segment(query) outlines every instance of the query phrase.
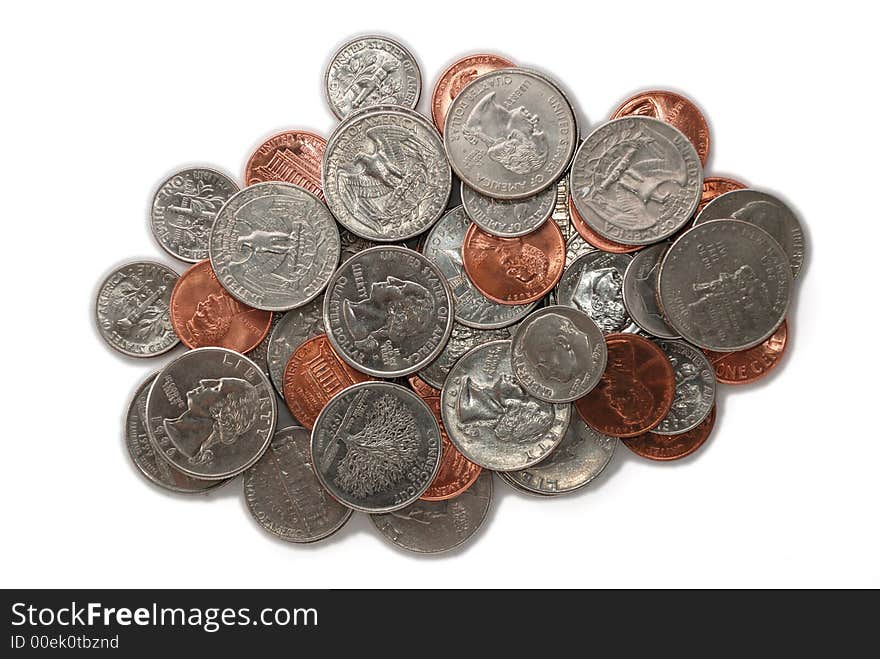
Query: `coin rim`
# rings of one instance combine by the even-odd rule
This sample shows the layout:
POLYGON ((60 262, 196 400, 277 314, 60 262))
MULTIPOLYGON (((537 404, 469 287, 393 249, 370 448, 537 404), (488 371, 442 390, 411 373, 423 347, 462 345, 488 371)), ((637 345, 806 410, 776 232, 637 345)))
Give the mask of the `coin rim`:
POLYGON ((460 181, 460 188, 461 206, 469 220, 481 228, 485 232, 499 237, 514 238, 523 236, 533 232, 541 228, 544 223, 551 219, 556 206, 556 191, 554 190, 552 196, 549 192, 551 187, 546 188, 532 196, 514 200, 494 200, 498 201, 519 202, 524 202, 534 197, 546 194, 551 200, 547 214, 538 224, 531 226, 526 230, 503 232, 490 228, 476 219, 468 210, 468 205, 465 199, 465 189, 475 194, 484 197, 488 197, 468 186, 464 181, 460 181))

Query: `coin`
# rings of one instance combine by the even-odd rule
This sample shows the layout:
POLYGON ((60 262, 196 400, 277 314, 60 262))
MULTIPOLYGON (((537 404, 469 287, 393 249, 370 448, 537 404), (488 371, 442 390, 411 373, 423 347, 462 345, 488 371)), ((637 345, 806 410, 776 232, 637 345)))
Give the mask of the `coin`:
POLYGON ((253 350, 269 332, 273 317, 271 312, 256 309, 241 303, 228 294, 216 277, 209 261, 205 260, 192 266, 181 275, 171 294, 170 317, 173 328, 182 343, 189 348, 212 346, 228 348, 243 353, 253 350))
POLYGON ((421 254, 402 247, 382 246, 360 252, 341 265, 332 278, 325 296, 323 314, 327 335, 338 355, 361 372, 380 377, 398 377, 415 372, 427 365, 443 350, 452 328, 453 306, 452 295, 440 270, 421 254))
POLYGON ((713 406, 711 412, 703 422, 693 429, 684 433, 673 435, 663 435, 650 432, 634 437, 621 440, 625 446, 641 457, 659 461, 668 461, 683 458, 693 453, 703 445, 708 438, 714 426, 716 415, 716 406, 713 406))
POLYGON ((311 451, 319 480, 332 496, 348 507, 365 512, 388 512, 405 507, 419 498, 432 482, 439 468, 441 457, 441 438, 438 425, 429 407, 413 392, 401 386, 385 382, 363 382, 344 389, 325 406, 316 420, 312 434, 311 451))
POLYGON ((652 433, 668 435, 682 433, 693 429, 707 417, 714 405, 716 390, 716 380, 713 368, 706 356, 698 349, 683 341, 667 340, 657 340, 657 344, 666 354, 673 367, 675 378, 675 394, 670 410, 661 422, 652 429, 652 433))
POLYGON ((556 198, 556 188, 552 186, 533 196, 521 199, 501 200, 483 195, 462 184, 461 189, 462 204, 469 218, 487 233, 502 237, 518 237, 535 231, 550 217, 554 210, 556 198))
POLYGON ((623 283, 626 270, 632 260, 631 256, 624 254, 616 254, 599 251, 593 251, 580 256, 567 268, 556 289, 556 297, 558 304, 574 308, 584 313, 592 319, 603 333, 634 332, 638 329, 627 313, 623 298, 623 283))
POLYGON ((433 387, 423 380, 417 375, 410 375, 407 379, 410 385, 417 395, 423 399, 436 397, 440 397, 440 390, 433 387))
POLYGON ((442 454, 439 470, 428 488, 420 498, 426 501, 438 501, 454 498, 469 488, 480 475, 482 468, 466 459, 455 447, 448 438, 441 416, 441 401, 439 395, 434 397, 427 397, 421 396, 434 415, 439 427, 442 440, 442 454))
POLYGON ((669 244, 659 243, 643 249, 636 254, 626 269, 623 279, 623 301, 627 312, 635 324, 648 333, 659 338, 670 339, 679 338, 675 331, 671 329, 664 318, 657 300, 657 289, 660 264, 669 244))
POLYGON ((324 204, 313 194, 298 186, 286 183, 266 182, 250 186, 233 196, 220 211, 211 230, 209 246, 211 264, 223 286, 236 299, 253 307, 270 311, 284 311, 303 305, 322 292, 339 261, 340 241, 336 223, 324 204))
POLYGON ((747 384, 763 378, 777 366, 785 353, 788 335, 788 322, 784 320, 774 333, 762 343, 746 350, 731 352, 719 352, 704 350, 705 354, 713 365, 717 380, 726 384, 747 384))
POLYGON ((592 247, 606 252, 617 253, 631 253, 639 250, 643 246, 637 245, 625 245, 603 238, 585 222, 578 212, 570 195, 567 201, 572 225, 579 236, 592 247))
POLYGON ((474 347, 490 341, 511 338, 511 332, 509 328, 483 330, 471 328, 456 322, 453 326, 448 342, 439 355, 428 365, 420 370, 419 374, 424 381, 433 387, 441 390, 449 372, 460 357, 474 347))
POLYGON ((146 261, 136 261, 121 265, 108 275, 99 286, 96 301, 96 320, 99 334, 109 346, 126 355, 134 357, 151 357, 165 353, 178 344, 178 338, 173 329, 169 309, 172 293, 179 275, 170 268, 158 262, 146 261))
POLYGON ((553 404, 542 401, 528 394, 514 377, 511 364, 511 340, 499 340, 477 346, 461 357, 447 377, 441 394, 442 416, 448 436, 459 451, 469 460, 487 469, 506 471, 523 469, 541 461, 561 442, 569 421, 571 407, 566 404, 553 404))
POLYGON ((292 426, 277 430, 268 448, 260 460, 245 473, 243 479, 244 496, 250 513, 265 530, 285 541, 299 543, 310 543, 326 538, 340 529, 351 518, 352 510, 334 500, 321 485, 316 476, 311 462, 310 445, 310 432, 304 428, 292 426))
POLYGON ((289 130, 274 135, 266 139, 251 155, 246 164, 244 178, 245 184, 249 186, 264 182, 284 182, 294 184, 307 190, 323 201, 321 174, 322 161, 327 142, 323 137, 307 131, 299 130, 289 130))
POLYGON ((253 349, 244 353, 250 359, 271 379, 268 361, 268 346, 271 333, 277 325, 282 315, 277 313, 272 313, 272 318, 269 330, 260 343, 253 349))
POLYGON ((686 231, 668 250, 661 265, 658 292, 664 315, 672 328, 688 341, 702 348, 720 351, 742 350, 757 345, 769 337, 784 320, 792 294, 792 275, 788 260, 778 243, 761 228, 740 220, 716 220, 700 224, 686 231))
POLYGON ((324 333, 323 316, 322 317, 324 295, 320 295, 311 301, 300 307, 282 314, 269 335, 267 354, 270 378, 277 391, 283 396, 283 387, 284 371, 296 348, 308 339, 318 335, 324 333))
POLYGON ((536 498, 550 499, 557 495, 529 490, 521 486, 511 475, 518 472, 496 472, 502 481, 512 489, 521 494, 536 498))
POLYGON ((572 163, 569 185, 574 204, 581 218, 599 235, 615 242, 632 245, 645 245, 660 241, 674 234, 690 219, 700 200, 702 191, 702 167, 694 147, 682 133, 671 125, 649 117, 636 116, 615 119, 599 126, 581 144, 572 163))
POLYGON ((633 334, 612 334, 605 337, 608 355, 606 369, 598 385, 589 393, 574 404, 582 419, 593 428, 601 433, 617 437, 633 437, 654 428, 669 412, 675 393, 675 375, 671 364, 661 348, 646 338, 633 334))
POLYGON ((357 110, 379 105, 395 105, 415 108, 421 92, 421 73, 415 58, 403 45, 387 37, 375 35, 363 35, 345 43, 334 53, 325 72, 324 83, 326 98, 333 114, 341 120, 357 110))
POLYGON ((567 178, 563 177, 556 183, 556 196, 554 204, 554 208, 551 214, 551 219, 557 223, 566 241, 569 241, 572 236, 573 231, 570 220, 570 214, 568 210, 568 189, 567 178))
POLYGON ((438 131, 442 133, 450 104, 466 85, 478 77, 492 71, 515 66, 512 62, 500 56, 492 54, 475 54, 461 58, 448 67, 440 76, 436 83, 432 94, 431 103, 432 119, 438 131))
POLYGON ((710 202, 721 195, 734 190, 747 189, 747 185, 734 179, 723 177, 704 177, 703 181, 701 199, 697 209, 697 214, 710 202))
POLYGON ((152 445, 175 467, 189 476, 210 480, 225 479, 241 473, 257 461, 269 445, 276 424, 276 396, 267 377, 250 359, 225 348, 207 347, 189 351, 167 364, 158 375, 148 394, 147 401, 148 434, 152 445))
POLYGON ((219 210, 233 194, 239 191, 239 187, 230 177, 216 170, 200 167, 184 169, 173 174, 163 181, 155 192, 150 209, 150 227, 159 245, 174 257, 184 261, 195 262, 208 258, 208 238, 209 230, 219 210))
POLYGON ((574 233, 568 240, 566 244, 566 254, 565 269, 567 270, 576 259, 584 254, 596 251, 596 248, 588 243, 578 234, 574 233))

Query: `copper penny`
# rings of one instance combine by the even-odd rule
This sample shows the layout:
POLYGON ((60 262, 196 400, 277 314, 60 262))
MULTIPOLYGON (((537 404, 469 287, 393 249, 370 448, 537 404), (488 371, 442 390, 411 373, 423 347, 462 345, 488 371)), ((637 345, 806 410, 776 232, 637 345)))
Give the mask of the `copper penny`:
POLYGON ((439 397, 422 397, 433 413, 439 425, 442 441, 441 463, 436 476, 426 491, 420 498, 427 501, 439 501, 451 499, 459 495, 469 488, 477 479, 482 471, 481 467, 469 461, 459 452, 448 438, 441 416, 441 403, 439 397))
POLYGON ((441 392, 440 390, 433 387, 417 375, 412 375, 408 377, 409 384, 418 396, 424 399, 438 397, 440 396, 441 392))
POLYGON ((514 67, 514 63, 500 56, 492 54, 475 54, 463 58, 455 62, 443 72, 435 85, 432 95, 431 106, 433 121, 439 132, 443 134, 447 112, 452 101, 468 83, 480 76, 499 69, 514 67))
POLYGON ((785 353, 788 335, 788 324, 785 320, 773 335, 757 346, 744 350, 732 352, 719 352, 703 350, 715 368, 717 381, 727 384, 748 384, 764 377, 777 366, 785 353))
POLYGON ((632 334, 610 334, 605 337, 608 355, 606 368, 598 385, 588 394, 575 402, 576 409, 585 422, 600 433, 617 437, 633 437, 644 433, 657 425, 669 412, 675 393, 675 377, 673 367, 661 348, 646 338, 632 334))
POLYGON ((242 353, 248 352, 260 344, 269 331, 273 318, 273 312, 254 309, 238 301, 225 291, 215 274, 208 259, 193 265, 182 274, 172 292, 170 309, 172 326, 183 344, 192 349, 209 346, 226 348, 242 353))
POLYGON ((717 197, 728 192, 747 188, 747 185, 734 179, 723 177, 707 177, 703 179, 701 199, 698 205, 697 214, 710 202, 717 197))
POLYGON ((545 222, 540 228, 533 232, 517 238, 503 238, 488 234, 472 223, 465 234, 461 250, 464 268, 470 280, 483 295, 500 304, 511 305, 527 304, 540 299, 554 287, 562 275, 565 264, 565 240, 556 222, 545 222))
POLYGON ((291 412, 304 427, 311 429, 319 414, 332 397, 347 387, 360 382, 373 380, 375 379, 356 370, 341 359, 336 353, 325 334, 321 334, 305 341, 297 347, 288 362, 283 375, 283 396, 291 412))
POLYGON ((639 245, 626 245, 609 240, 601 236, 592 229, 583 219, 578 212, 570 195, 568 196, 568 207, 571 223, 582 238, 590 245, 600 250, 613 253, 628 253, 636 251, 644 247, 639 245))
POLYGON ((277 134, 264 141, 251 155, 245 167, 245 186, 262 182, 275 181, 291 183, 304 188, 323 200, 321 170, 323 157, 327 142, 323 137, 307 131, 293 130, 277 134))
POLYGON ((705 166, 708 156, 710 143, 709 128, 704 116, 693 102, 680 94, 664 90, 652 90, 637 94, 623 102, 612 115, 611 119, 634 115, 652 117, 668 123, 683 133, 694 146, 702 164, 705 166))
POLYGON ((703 445, 711 433, 715 422, 717 406, 714 405, 706 419, 690 431, 675 435, 662 435, 649 432, 639 436, 622 440, 623 444, 639 456, 658 461, 669 461, 683 458, 693 453, 703 445))

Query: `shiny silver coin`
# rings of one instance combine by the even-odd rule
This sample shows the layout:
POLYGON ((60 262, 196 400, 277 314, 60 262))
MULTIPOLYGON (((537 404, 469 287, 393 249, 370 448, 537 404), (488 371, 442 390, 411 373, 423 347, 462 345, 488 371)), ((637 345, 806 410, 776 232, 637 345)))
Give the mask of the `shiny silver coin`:
POLYGON ((121 353, 134 357, 151 357, 165 353, 178 344, 179 339, 172 326, 170 316, 170 304, 171 294, 180 275, 163 264, 151 261, 136 261, 119 266, 105 278, 98 290, 96 302, 96 320, 99 333, 108 345, 121 353))
POLYGON ((341 358, 362 372, 379 377, 391 378, 410 374, 424 367, 440 354, 451 332, 453 313, 453 298, 442 272, 424 256, 407 248, 392 246, 382 246, 360 252, 341 265, 332 278, 325 295, 323 313, 325 328, 332 345, 341 358))
POLYGON ((650 117, 631 116, 612 120, 596 128, 579 147, 572 164, 569 183, 574 204, 584 221, 602 237, 626 245, 647 245, 670 237, 686 224, 696 209, 702 194, 702 166, 694 146, 681 132, 669 124, 650 117))
POLYGON ((530 197, 553 185, 565 172, 572 157, 577 141, 577 124, 571 105, 557 85, 541 74, 520 67, 491 72, 477 78, 464 87, 452 102, 447 115, 443 138, 449 160, 456 173, 467 186, 484 195, 499 199, 520 199, 530 197))
POLYGON ((371 381, 356 384, 345 389, 330 400, 318 416, 312 432, 311 451, 315 468, 320 482, 338 501, 353 509, 371 513, 389 512, 405 507, 419 498, 430 484, 439 468, 442 446, 439 426, 429 407, 415 393, 397 384, 371 381))
POLYGON ((220 208, 239 190, 239 186, 228 176, 216 170, 201 167, 184 169, 173 174, 163 181, 155 192, 150 209, 150 227, 157 241, 163 249, 176 258, 189 262, 196 262, 208 258, 209 231, 220 208))
POLYGON ((565 271, 556 288, 556 297, 558 304, 575 308, 589 316, 598 326, 604 334, 623 332, 636 332, 638 328, 627 313, 623 299, 623 286, 624 274, 632 259, 629 254, 616 254, 595 250, 584 254, 576 259, 565 271))
POLYGON ((438 357, 427 366, 419 371, 418 375, 430 385, 441 390, 449 372, 460 357, 476 346, 491 341, 511 338, 510 328, 491 329, 485 330, 471 328, 456 322, 453 326, 448 342, 438 357))
POLYGON ((679 338, 677 333, 671 328, 663 317, 657 298, 657 288, 661 261, 669 245, 665 243, 660 243, 641 250, 634 255, 624 274, 623 287, 623 300, 628 314, 641 329, 653 336, 664 339, 674 339, 679 338))
POLYGON ((790 303, 793 285, 791 270, 787 257, 777 242, 764 230, 742 220, 714 220, 696 226, 683 233, 668 250, 661 264, 658 290, 660 303, 667 321, 683 338, 702 348, 723 352, 741 350, 757 345, 772 335, 784 319, 790 303))
POLYGON ((710 413, 715 402, 716 388, 715 370, 704 353, 686 342, 673 340, 656 340, 655 343, 662 348, 673 367, 675 378, 675 394, 669 414, 651 431, 658 434, 669 435, 679 434, 691 430, 701 423, 710 413))
POLYGON ((577 258, 587 253, 599 251, 587 242, 575 231, 567 241, 566 246, 566 256, 565 267, 567 270, 577 258))
POLYGON ((273 440, 261 459, 243 475, 244 495, 249 511, 264 529, 283 540, 296 543, 310 543, 326 538, 340 529, 351 518, 352 510, 333 499, 317 479, 311 460, 310 445, 310 431, 301 427, 286 427, 276 431, 273 440))
POLYGON ((490 234, 505 237, 519 237, 537 230, 553 214, 556 198, 556 188, 552 186, 532 197, 510 200, 501 200, 483 195, 462 184, 461 189, 462 204, 469 218, 482 229, 490 234))
POLYGON ((511 471, 526 468, 541 461, 561 442, 568 424, 571 411, 569 404, 553 404, 542 401, 528 394, 514 377, 511 364, 511 340, 500 340, 477 346, 460 358, 448 376, 441 393, 441 410, 443 422, 449 438, 462 454, 471 461, 485 468, 500 471, 511 471))
POLYGON ((564 237, 567 241, 576 233, 571 225, 568 204, 568 189, 567 178, 563 177, 556 183, 556 191, 554 204, 554 208, 551 215, 551 219, 557 223, 564 237))
POLYGON ((276 395, 267 377, 252 361, 240 354, 224 348, 209 347, 192 350, 173 360, 161 370, 148 394, 147 403, 148 435, 153 447, 173 466, 191 477, 213 480, 230 478, 244 471, 259 459, 271 441, 276 421, 276 395))
POLYGON ((283 314, 271 330, 268 337, 267 358, 270 378, 278 393, 283 396, 283 374, 289 360, 297 348, 308 339, 324 333, 323 314, 323 306, 324 296, 320 295, 304 305, 283 314))
POLYGON ((549 403, 570 403, 589 393, 598 383, 605 369, 607 358, 606 344, 602 333, 594 321, 584 313, 567 306, 556 305, 545 307, 531 314, 520 323, 512 339, 511 354, 513 372, 520 385, 531 395, 549 403))
POLYGON ((437 553, 452 550, 473 537, 482 525, 491 505, 493 490, 493 480, 491 472, 485 471, 478 478, 475 483, 457 497, 441 501, 417 501, 402 509, 388 513, 371 515, 370 519, 384 538, 400 548, 417 553, 437 553))

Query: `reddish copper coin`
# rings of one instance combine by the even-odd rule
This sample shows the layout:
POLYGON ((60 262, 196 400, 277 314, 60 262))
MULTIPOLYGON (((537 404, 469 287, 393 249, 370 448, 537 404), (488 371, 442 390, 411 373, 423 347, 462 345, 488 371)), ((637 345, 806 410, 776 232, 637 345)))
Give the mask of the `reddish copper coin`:
POLYGON ((193 265, 182 274, 172 292, 170 314, 173 328, 183 344, 192 349, 206 346, 221 347, 245 353, 255 348, 267 336, 274 315, 269 311, 257 310, 238 301, 225 291, 215 274, 208 259, 193 265))
POLYGON ((337 355, 325 333, 304 341, 294 352, 287 363, 283 376, 283 396, 291 412, 306 428, 311 429, 319 414, 332 397, 347 387, 357 383, 375 379, 356 370, 345 362, 337 355))
POLYGON ((788 326, 787 321, 783 321, 779 328, 767 339, 762 343, 752 348, 733 352, 719 352, 703 350, 715 368, 717 381, 727 384, 746 384, 751 383, 764 377, 776 367, 785 353, 788 335, 788 326))
POLYGON ((734 179, 723 177, 707 177, 703 179, 701 200, 698 205, 697 214, 710 202, 717 197, 728 192, 748 188, 745 184, 734 179))
POLYGON ((708 157, 710 143, 709 128, 704 116, 693 102, 680 94, 664 90, 652 90, 637 94, 623 102, 612 115, 611 119, 635 115, 652 117, 668 123, 682 132, 694 146, 704 167, 708 157))
POLYGON ((636 251, 644 247, 639 245, 625 245, 611 241, 601 236, 592 229, 583 219, 578 212, 574 204, 573 200, 570 195, 568 198, 568 207, 571 223, 575 228, 579 235, 588 243, 594 247, 603 251, 614 253, 628 253, 636 251))
POLYGON ((669 412, 675 393, 675 379, 673 367, 661 348, 646 338, 633 334, 610 334, 605 337, 608 355, 606 368, 598 385, 588 394, 575 402, 576 409, 585 422, 600 433, 617 437, 633 437, 644 433, 657 425, 669 412))
POLYGON ((416 375, 412 375, 408 377, 409 383, 416 394, 422 398, 429 398, 440 397, 441 391, 431 386, 420 377, 416 375))
POLYGON ((440 501, 454 498, 469 488, 477 479, 482 471, 481 467, 469 461, 459 452, 448 438, 441 416, 441 405, 439 397, 424 397, 423 399, 435 415, 440 428, 442 443, 441 463, 436 476, 426 491, 420 498, 427 501, 440 501))
POLYGON ((711 433, 714 426, 716 415, 716 406, 714 405, 706 419, 690 431, 675 435, 662 435, 649 432, 639 436, 622 440, 623 444, 639 456, 658 461, 669 461, 683 458, 693 453, 703 445, 711 433))
POLYGON ((245 168, 245 185, 251 185, 262 182, 277 181, 292 183, 309 190, 323 200, 321 170, 323 157, 327 142, 324 138, 311 132, 295 130, 283 132, 270 137, 258 147, 250 157, 245 168))
POLYGON ((517 305, 529 303, 540 299, 554 287, 562 275, 565 264, 565 240, 557 224, 551 221, 545 223, 536 231, 517 238, 504 238, 491 235, 483 231, 476 224, 471 224, 465 235, 461 250, 463 263, 467 275, 478 290, 490 299, 500 304, 517 305))
POLYGON ((439 132, 443 133, 447 113, 452 101, 468 83, 480 76, 499 69, 514 67, 514 63, 502 57, 492 54, 475 54, 463 58, 455 62, 443 72, 435 85, 432 95, 431 106, 433 121, 439 132))

